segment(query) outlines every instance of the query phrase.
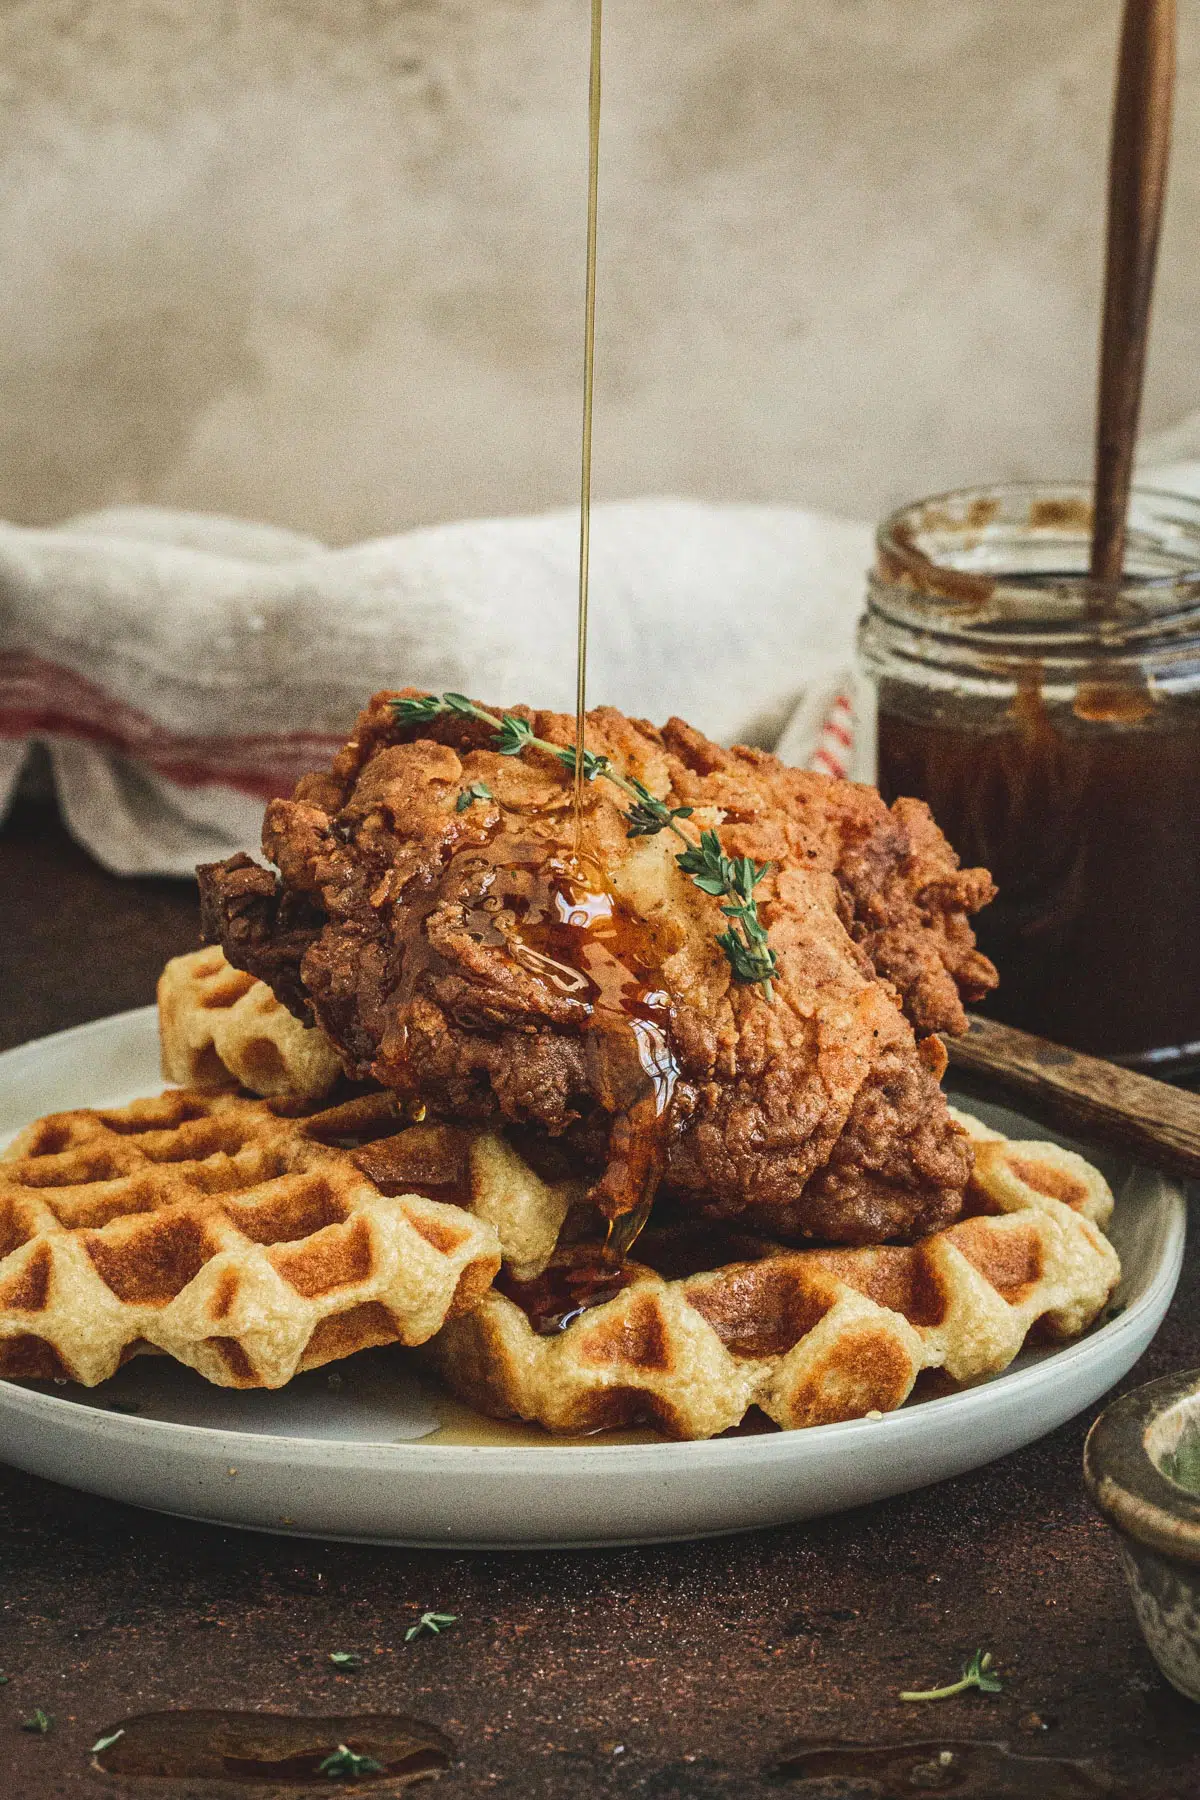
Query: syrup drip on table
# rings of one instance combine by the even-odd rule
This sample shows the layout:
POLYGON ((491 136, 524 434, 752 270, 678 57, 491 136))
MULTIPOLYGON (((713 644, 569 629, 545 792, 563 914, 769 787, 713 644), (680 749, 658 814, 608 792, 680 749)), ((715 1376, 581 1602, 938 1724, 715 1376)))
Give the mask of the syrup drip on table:
POLYGON ((165 1779, 200 1781, 212 1799, 244 1785, 279 1795, 315 1789, 326 1795, 344 1791, 390 1793, 448 1769, 455 1748, 451 1740, 431 1724, 403 1716, 367 1715, 304 1718, 277 1714, 195 1709, 145 1713, 105 1727, 97 1738, 113 1740, 95 1756, 95 1766, 106 1774, 129 1782, 152 1781, 156 1793, 165 1779), (320 1764, 342 1745, 380 1765, 378 1773, 364 1773, 351 1783, 320 1772, 320 1764))
POLYGON ((918 1794, 970 1797, 974 1800, 1089 1800, 1089 1796, 1131 1800, 1127 1789, 1112 1786, 1083 1761, 1020 1755, 1001 1742, 937 1739, 886 1744, 866 1744, 811 1741, 791 1746, 783 1758, 766 1772, 769 1781, 797 1794, 862 1796, 866 1800, 908 1800, 918 1794))

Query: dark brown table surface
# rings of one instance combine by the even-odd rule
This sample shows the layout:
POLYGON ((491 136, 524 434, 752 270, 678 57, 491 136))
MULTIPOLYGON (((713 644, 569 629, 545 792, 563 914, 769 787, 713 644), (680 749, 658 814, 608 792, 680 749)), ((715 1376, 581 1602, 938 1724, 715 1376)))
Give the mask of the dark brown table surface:
MULTIPOLYGON (((942 1486, 809 1525, 679 1546, 587 1553, 479 1554, 348 1547, 189 1526, 0 1469, 0 1773, 15 1800, 124 1792, 89 1769, 88 1745, 113 1720, 156 1708, 253 1708, 306 1714, 403 1713, 437 1724, 458 1746, 444 1792, 538 1796, 638 1795, 665 1800, 938 1792, 1056 1796, 1115 1791, 1147 1796, 1200 1795, 1200 1714, 1159 1678, 1135 1626, 1113 1538, 1088 1507, 1079 1477, 1086 1416, 1015 1456, 942 1486), (1006 1743, 1015 1756, 1047 1759, 939 1787, 936 1767, 855 1785, 803 1782, 787 1762, 802 1741, 888 1745, 922 1740, 1006 1743), (1004 1692, 919 1707, 900 1704, 897 1689, 951 1679, 976 1647, 990 1648, 1004 1674, 1004 1692), (427 1607, 458 1614, 454 1630, 404 1646, 404 1629, 427 1607), (360 1652, 363 1670, 341 1675, 327 1661, 333 1648, 360 1652), (44 1737, 18 1728, 40 1706, 55 1720, 44 1737)), ((162 961, 196 942, 195 890, 185 882, 116 880, 89 862, 43 805, 23 803, 0 836, 0 1046, 150 1001, 162 961)), ((1130 1384, 1200 1362, 1198 1260, 1191 1256, 1171 1314, 1130 1384)), ((175 1780, 148 1791, 203 1800, 212 1787, 175 1780)), ((273 1782, 239 1790, 268 1795, 273 1782)))

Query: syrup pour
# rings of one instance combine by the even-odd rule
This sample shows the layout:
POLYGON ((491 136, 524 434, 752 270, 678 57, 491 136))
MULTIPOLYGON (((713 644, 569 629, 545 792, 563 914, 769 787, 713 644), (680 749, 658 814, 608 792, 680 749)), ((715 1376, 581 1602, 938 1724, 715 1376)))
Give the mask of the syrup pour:
MULTIPOLYGON (((620 907, 600 866, 583 851, 583 821, 597 267, 599 164, 602 85, 602 0, 591 0, 588 137, 588 167, 573 816, 574 858, 550 861, 547 846, 488 843, 454 861, 482 875, 466 907, 466 929, 478 942, 500 946, 564 998, 581 1004, 597 1097, 612 1119, 607 1169, 590 1196, 609 1220, 608 1235, 598 1254, 594 1280, 575 1272, 575 1289, 608 1295, 648 1217, 662 1172, 679 1072, 669 1040, 670 1002, 656 975, 661 961, 644 925, 620 907), (523 891, 504 891, 512 869, 524 869, 523 891)), ((409 925, 397 1011, 402 1019, 422 973, 439 960, 425 938, 425 920, 440 896, 431 892, 427 906, 408 908, 409 925)), ((401 1090, 407 1033, 404 1027, 388 1058, 398 1074, 388 1078, 401 1090)), ((580 1309, 565 1302, 546 1317, 574 1317, 580 1309)))
POLYGON ((592 473, 593 404, 600 126, 601 108, 602 0, 591 0, 589 104, 589 158, 585 306, 579 573, 577 628, 577 656, 574 803, 575 850, 578 856, 582 849, 582 834, 586 705, 586 671, 590 546, 590 509, 592 473))

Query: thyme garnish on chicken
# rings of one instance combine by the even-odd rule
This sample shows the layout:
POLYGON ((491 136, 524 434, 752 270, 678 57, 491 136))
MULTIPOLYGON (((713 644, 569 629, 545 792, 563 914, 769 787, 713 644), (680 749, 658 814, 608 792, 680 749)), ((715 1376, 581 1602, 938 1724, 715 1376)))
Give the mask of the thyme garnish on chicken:
MULTIPOLYGON (((601 777, 620 789, 633 803, 623 815, 629 838, 654 835, 667 828, 686 846, 675 858, 678 866, 702 892, 729 902, 720 909, 731 925, 716 937, 737 983, 761 986, 767 999, 772 1000, 772 982, 778 967, 758 912, 754 890, 771 865, 756 865, 752 859, 726 857, 715 830, 704 830, 696 844, 677 821, 691 817, 692 807, 671 808, 639 782, 616 771, 607 757, 583 750, 583 774, 589 782, 601 777)), ((419 725, 451 713, 485 722, 496 731, 492 748, 501 755, 520 755, 527 747, 545 750, 574 775, 576 764, 576 748, 557 746, 537 736, 527 721, 513 714, 495 715, 459 693, 396 699, 390 703, 397 722, 403 726, 419 725)))
POLYGON ((494 799, 491 789, 483 781, 475 781, 459 794, 456 804, 456 811, 461 814, 467 810, 474 802, 494 799))

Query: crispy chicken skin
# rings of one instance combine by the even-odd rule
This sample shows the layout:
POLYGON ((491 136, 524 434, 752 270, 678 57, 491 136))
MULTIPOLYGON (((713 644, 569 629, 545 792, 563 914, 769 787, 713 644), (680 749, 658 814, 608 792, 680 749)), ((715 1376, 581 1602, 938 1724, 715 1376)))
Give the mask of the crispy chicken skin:
MULTIPOLYGON (((587 745, 672 805, 693 807, 689 831, 717 827, 725 853, 772 865, 756 891, 779 967, 771 1003, 760 988, 736 984, 719 945, 720 902, 702 893, 676 868, 672 833, 628 839, 621 792, 602 779, 585 789, 584 864, 603 871, 627 959, 611 993, 655 991, 678 1070, 665 1149, 665 1183, 682 1202, 715 1217, 753 1212, 756 1224, 779 1235, 856 1243, 917 1236, 945 1226, 960 1212, 971 1159, 937 1085, 945 1055, 935 1033, 964 1030, 963 1004, 995 985, 994 968, 976 949, 967 917, 995 892, 986 871, 962 870, 923 803, 901 800, 889 812, 874 789, 792 769, 754 748, 723 749, 675 718, 660 730, 604 707, 588 715, 587 745)), ((206 934, 301 1016, 320 1022, 355 1077, 372 1077, 446 1120, 508 1120, 552 1134, 599 1168, 612 1156, 634 1093, 597 1049, 600 1005, 579 994, 526 922, 545 901, 547 867, 569 863, 574 841, 570 775, 544 750, 499 756, 488 725, 455 715, 401 729, 383 693, 372 701, 328 773, 310 775, 266 812, 262 849, 279 876, 241 856, 200 870, 206 934), (492 796, 458 804, 475 782, 492 796)), ((515 708, 545 740, 571 745, 573 718, 515 708)))

